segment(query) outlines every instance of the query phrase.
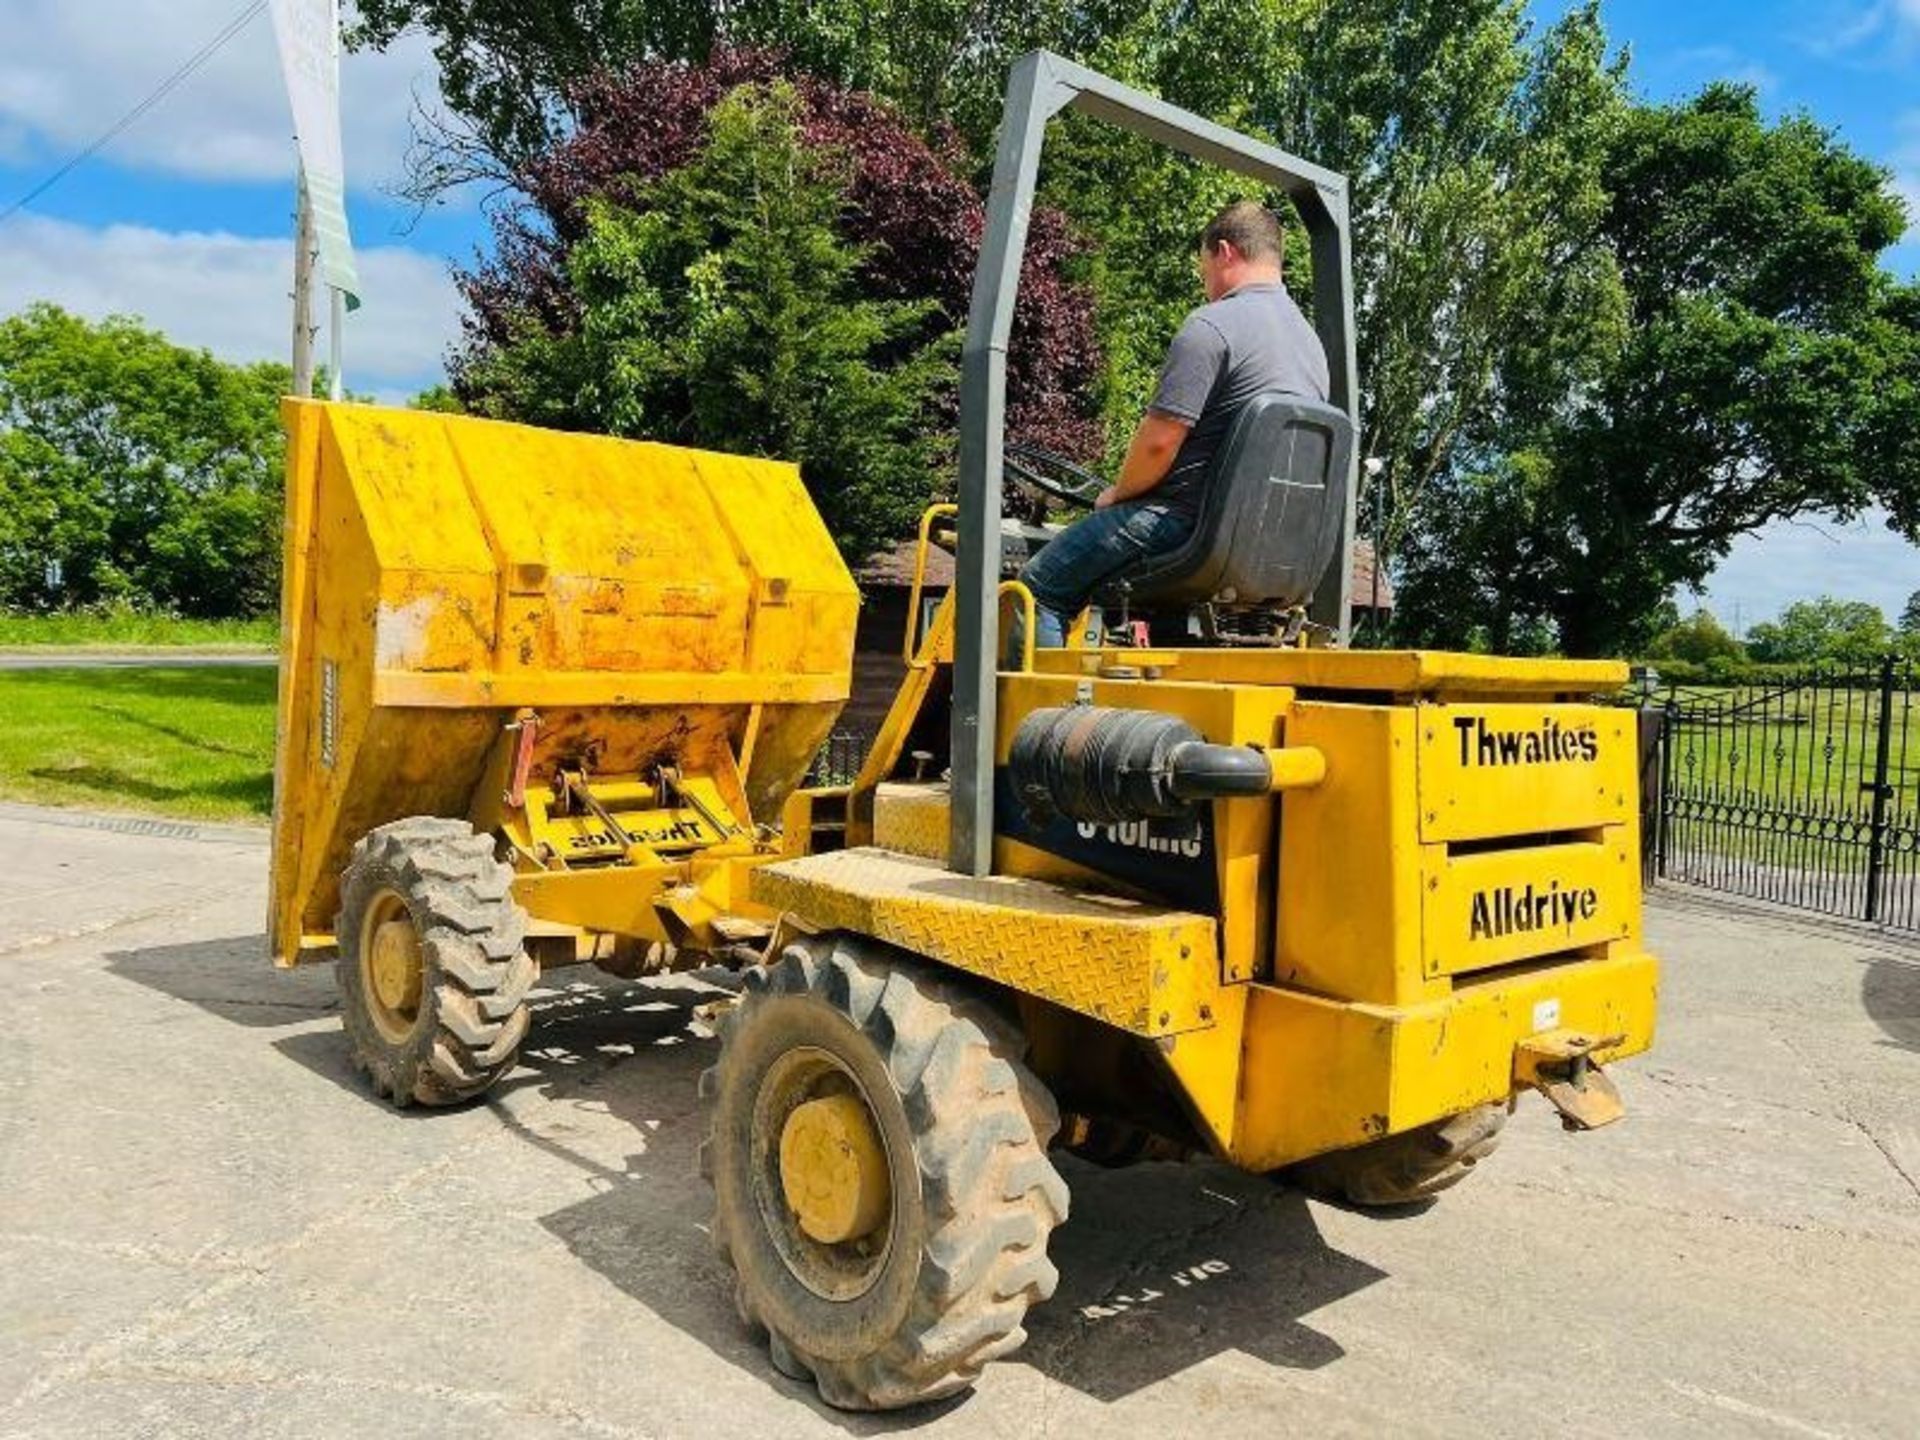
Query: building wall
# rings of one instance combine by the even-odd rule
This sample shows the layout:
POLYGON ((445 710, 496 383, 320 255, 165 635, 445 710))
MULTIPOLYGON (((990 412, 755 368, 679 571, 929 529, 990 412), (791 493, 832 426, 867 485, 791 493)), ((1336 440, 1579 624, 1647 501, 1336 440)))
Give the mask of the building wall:
POLYGON ((856 630, 851 697, 836 729, 870 738, 878 731, 904 678, 906 666, 902 658, 909 592, 901 587, 876 585, 867 587, 856 630))

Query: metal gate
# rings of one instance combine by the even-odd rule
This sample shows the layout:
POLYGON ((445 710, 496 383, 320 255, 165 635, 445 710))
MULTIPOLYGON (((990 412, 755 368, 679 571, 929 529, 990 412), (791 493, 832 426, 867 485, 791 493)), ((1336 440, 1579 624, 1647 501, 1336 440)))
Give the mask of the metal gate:
POLYGON ((1658 742, 1647 757, 1645 835, 1655 876, 1920 932, 1920 677, 1920 662, 1891 656, 1857 669, 1815 669, 1789 680, 1730 686, 1669 687, 1644 690, 1639 699, 1657 725, 1658 742))

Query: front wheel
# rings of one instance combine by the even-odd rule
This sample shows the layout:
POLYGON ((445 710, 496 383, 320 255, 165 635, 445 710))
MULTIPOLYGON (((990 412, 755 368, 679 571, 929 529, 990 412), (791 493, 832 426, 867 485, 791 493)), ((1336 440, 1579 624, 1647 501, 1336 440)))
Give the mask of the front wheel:
POLYGON ((719 1062, 701 1080, 714 1111, 700 1166, 716 1191, 712 1238, 736 1274, 736 1298, 743 1318, 767 1331, 773 1364, 791 1377, 812 1380, 828 1404, 854 1410, 888 1409, 944 1397, 974 1382, 987 1362, 1020 1346, 1027 1307, 1052 1295, 1058 1276, 1045 1251, 1050 1233, 1067 1216, 1067 1190, 1045 1152, 1059 1119, 1051 1098, 1022 1064, 1019 1032, 976 996, 886 946, 840 935, 790 945, 772 966, 747 971, 742 999, 723 1024, 719 1062))
POLYGON ((336 975, 354 1062, 394 1104, 444 1106, 477 1097, 510 1069, 529 1024, 526 999, 538 970, 524 949, 525 915, 511 897, 512 868, 495 860, 493 840, 462 821, 417 817, 376 828, 356 844, 342 880, 336 975))

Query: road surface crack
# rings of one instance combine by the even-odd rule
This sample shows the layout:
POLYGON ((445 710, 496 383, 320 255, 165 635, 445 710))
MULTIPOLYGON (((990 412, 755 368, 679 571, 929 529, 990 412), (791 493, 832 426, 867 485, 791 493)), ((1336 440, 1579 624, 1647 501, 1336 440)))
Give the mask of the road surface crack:
POLYGON ((1906 1167, 1887 1144, 1865 1122, 1853 1117, 1848 1117, 1850 1121, 1880 1154, 1916 1197, 1920 1200, 1920 1181, 1906 1167))

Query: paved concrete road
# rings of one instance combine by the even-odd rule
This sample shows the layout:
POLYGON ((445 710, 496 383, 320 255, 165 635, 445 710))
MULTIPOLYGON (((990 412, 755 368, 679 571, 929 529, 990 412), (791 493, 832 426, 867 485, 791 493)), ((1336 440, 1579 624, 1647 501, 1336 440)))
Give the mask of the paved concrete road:
POLYGON ((122 651, 87 649, 22 648, 0 649, 0 670, 78 669, 97 668, 198 668, 238 666, 249 667, 278 665, 278 654, 272 651, 210 652, 164 648, 133 649, 122 651))
POLYGON ((1920 952, 1872 935, 1680 897, 1661 902, 1650 928, 1669 964, 1663 1045, 1619 1076, 1633 1114, 1609 1132, 1564 1138, 1539 1102, 1525 1104, 1496 1160, 1426 1214, 1389 1221, 1348 1213, 1213 1166, 1069 1171, 1075 1214, 1056 1239, 1062 1294, 1030 1319, 1031 1343, 960 1402, 906 1417, 842 1417, 774 1374, 736 1319, 705 1233, 694 1080, 714 1048, 688 1020, 701 991, 559 983, 545 995, 527 1062, 492 1103, 456 1113, 395 1113, 372 1101, 348 1069, 328 973, 273 974, 261 956, 264 848, 253 835, 137 836, 50 822, 16 807, 0 815, 0 958, 7 984, 7 1041, 0 1073, 0 1436, 442 1436, 1043 1436, 1425 1435, 1910 1436, 1920 1403, 1920 952))

